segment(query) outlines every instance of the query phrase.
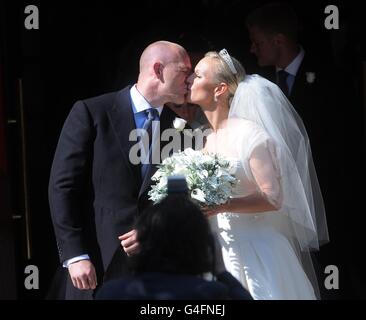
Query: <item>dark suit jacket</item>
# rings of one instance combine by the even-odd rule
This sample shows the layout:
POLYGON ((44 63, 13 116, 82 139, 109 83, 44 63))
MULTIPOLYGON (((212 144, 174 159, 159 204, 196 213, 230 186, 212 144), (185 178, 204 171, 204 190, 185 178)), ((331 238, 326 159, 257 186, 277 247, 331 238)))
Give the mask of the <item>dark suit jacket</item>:
MULTIPOLYGON (((309 136, 314 162, 324 197, 329 198, 328 206, 331 205, 331 198, 336 199, 334 192, 329 189, 332 185, 336 185, 340 183, 340 172, 344 165, 344 157, 345 139, 341 124, 348 120, 345 116, 344 110, 352 99, 352 95, 350 85, 347 81, 347 78, 341 70, 337 70, 332 64, 324 61, 319 61, 310 54, 306 52, 295 79, 289 99, 295 109, 303 121, 309 136), (315 79, 312 83, 308 81, 307 76, 310 72, 315 74, 315 79)), ((276 79, 275 68, 264 69, 263 76, 276 83, 276 79)))
POLYGON ((236 279, 228 272, 224 272, 217 277, 217 281, 209 281, 193 275, 172 274, 153 272, 147 272, 132 276, 127 276, 123 278, 106 282, 99 290, 96 295, 96 299, 105 300, 179 300, 183 299, 186 300, 197 299, 202 300, 229 299, 252 300, 250 295, 236 279))
MULTIPOLYGON (((355 172, 359 172, 359 165, 356 159, 359 146, 354 142, 358 141, 356 130, 351 128, 357 125, 357 101, 352 76, 328 61, 317 62, 316 58, 312 59, 310 54, 306 54, 299 70, 290 99, 293 104, 303 119, 309 135, 315 165, 324 201, 328 226, 330 242, 327 246, 321 248, 320 252, 315 254, 319 270, 318 274, 323 276, 326 265, 335 264, 343 271, 344 282, 351 283, 352 278, 358 279, 352 272, 348 271, 349 265, 353 260, 349 255, 348 247, 356 247, 351 242, 352 236, 349 219, 345 219, 344 213, 352 211, 350 207, 356 197, 352 187, 354 177, 350 172, 350 168, 354 168, 355 172), (315 72, 316 78, 313 84, 306 83, 306 72, 315 72)), ((325 289, 324 286, 320 286, 322 298, 335 299, 335 293, 325 289)), ((324 279, 320 275, 320 282, 324 279)))
MULTIPOLYGON (((139 212, 151 203, 147 197, 152 175, 157 168, 153 167, 142 182, 140 166, 131 164, 129 160, 129 150, 137 142, 129 141, 129 135, 135 126, 129 91, 130 86, 120 91, 76 102, 71 111, 63 127, 56 150, 52 167, 49 186, 49 200, 59 253, 61 262, 76 256, 87 253, 95 265, 99 276, 103 274, 107 277, 113 273, 113 277, 128 271, 122 268, 126 257, 120 246, 119 236, 131 230, 135 219, 139 212), (119 263, 110 263, 114 260, 119 263)), ((176 115, 168 108, 164 108, 160 118, 161 132, 171 126, 176 115)), ((161 149, 168 142, 161 142, 161 149)))

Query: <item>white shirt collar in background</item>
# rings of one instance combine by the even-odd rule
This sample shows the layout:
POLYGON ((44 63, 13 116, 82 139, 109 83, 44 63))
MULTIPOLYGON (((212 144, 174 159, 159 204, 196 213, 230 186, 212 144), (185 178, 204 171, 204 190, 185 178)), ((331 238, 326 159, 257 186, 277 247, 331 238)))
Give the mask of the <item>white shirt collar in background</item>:
MULTIPOLYGON (((295 77, 296 77, 297 73, 304 58, 305 53, 304 49, 300 46, 300 51, 296 57, 294 59, 284 70, 291 75, 295 77)), ((278 70, 283 70, 283 69, 276 67, 276 72, 280 71, 278 70)))

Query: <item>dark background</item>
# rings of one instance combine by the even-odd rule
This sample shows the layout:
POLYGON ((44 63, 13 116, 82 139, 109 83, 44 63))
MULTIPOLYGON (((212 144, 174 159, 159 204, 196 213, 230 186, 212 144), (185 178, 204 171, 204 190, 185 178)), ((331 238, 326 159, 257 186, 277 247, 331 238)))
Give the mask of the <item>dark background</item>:
MULTIPOLYGON (((124 1, 74 2, 58 1, 5 1, 0 3, 0 67, 0 119, 3 123, 6 140, 5 150, 0 150, 6 162, 1 173, 0 256, 1 262, 0 285, 0 299, 44 299, 59 261, 48 206, 47 189, 50 169, 59 134, 65 119, 73 104, 77 100, 120 89, 126 85, 135 82, 138 72, 138 59, 144 48, 151 42, 162 39, 180 42, 190 50, 197 50, 197 45, 186 40, 198 36, 207 40, 212 48, 218 50, 224 47, 244 64, 249 74, 256 71, 255 57, 249 53, 249 40, 245 25, 245 17, 254 7, 270 1, 238 0, 199 0, 173 1, 155 0, 130 2, 124 1), (38 266, 40 273, 40 290, 24 291, 24 267, 30 264, 38 266), (26 30, 24 26, 24 8, 30 4, 38 6, 40 14, 40 30, 26 30), (22 136, 20 95, 23 97, 24 123, 24 135, 22 136), (27 257, 27 242, 30 250, 31 257, 27 257), (25 235, 29 225, 29 242, 25 235), (19 78, 22 82, 22 91, 19 86, 19 78), (28 211, 28 222, 25 215, 28 211), (18 215, 19 219, 11 219, 18 215)), ((365 91, 366 63, 364 41, 365 34, 362 29, 364 12, 357 1, 331 1, 339 7, 341 30, 326 30, 324 25, 326 1, 291 1, 303 24, 300 41, 303 46, 327 60, 331 60, 349 75, 349 81, 354 84, 357 105, 344 107, 344 111, 353 113, 352 123, 341 123, 338 130, 350 130, 359 143, 349 156, 355 159, 355 166, 349 173, 355 176, 355 185, 339 186, 343 188, 359 190, 359 182, 363 182, 364 121, 363 102, 365 91)), ((327 213, 330 234, 332 242, 323 248, 324 261, 338 266, 340 273, 340 289, 325 293, 325 299, 340 299, 365 298, 365 280, 363 276, 361 258, 363 250, 364 209, 362 192, 355 192, 354 201, 338 212, 327 213)))

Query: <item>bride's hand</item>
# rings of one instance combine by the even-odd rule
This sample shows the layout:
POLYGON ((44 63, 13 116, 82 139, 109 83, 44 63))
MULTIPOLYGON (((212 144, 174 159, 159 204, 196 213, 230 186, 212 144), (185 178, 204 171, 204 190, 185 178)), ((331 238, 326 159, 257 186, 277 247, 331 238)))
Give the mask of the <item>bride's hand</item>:
POLYGON ((221 205, 207 206, 201 208, 201 210, 206 217, 210 217, 226 211, 226 207, 225 204, 221 205))

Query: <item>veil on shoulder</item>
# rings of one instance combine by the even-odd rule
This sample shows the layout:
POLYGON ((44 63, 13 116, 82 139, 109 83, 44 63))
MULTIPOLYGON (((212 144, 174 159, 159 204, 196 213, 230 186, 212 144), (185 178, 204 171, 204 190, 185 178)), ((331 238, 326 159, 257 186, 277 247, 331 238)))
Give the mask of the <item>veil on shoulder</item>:
POLYGON ((244 81, 240 82, 230 105, 229 118, 241 118, 252 121, 261 126, 275 143, 276 157, 281 173, 283 199, 282 212, 288 217, 291 236, 296 239, 302 251, 318 250, 320 245, 329 241, 324 205, 312 157, 309 139, 303 123, 296 111, 278 86, 258 75, 247 75, 244 81))

